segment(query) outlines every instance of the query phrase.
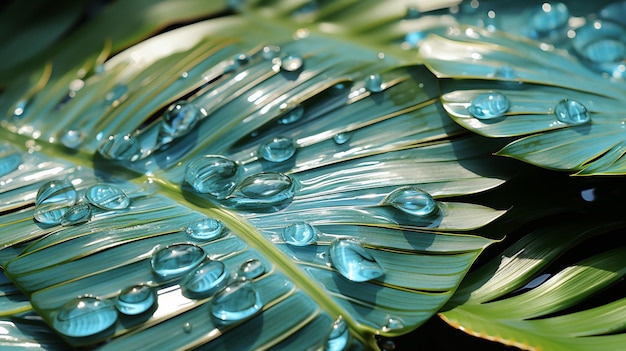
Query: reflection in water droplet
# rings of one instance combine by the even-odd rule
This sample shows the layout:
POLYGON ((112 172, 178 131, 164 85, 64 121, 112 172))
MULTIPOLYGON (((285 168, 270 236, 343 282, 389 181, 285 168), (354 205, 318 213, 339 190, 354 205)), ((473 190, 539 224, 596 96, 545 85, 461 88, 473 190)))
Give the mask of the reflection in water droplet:
POLYGON ((151 266, 154 273, 161 278, 168 279, 179 277, 190 271, 200 264, 206 257, 206 252, 200 247, 192 244, 188 244, 175 244, 161 248, 154 252, 151 258, 151 266))
POLYGON ((201 113, 196 105, 187 101, 179 101, 171 105, 170 105, 163 115, 160 126, 159 137, 159 143, 164 144, 170 143, 173 140, 190 132, 201 118, 201 113))
POLYGON ((117 321, 117 313, 113 305, 110 301, 88 296, 86 297, 79 297, 63 305, 53 320, 52 325, 57 331, 67 336, 74 337, 83 337, 99 333, 112 326, 117 321))
POLYGON ((347 132, 337 133, 333 138, 333 141, 338 145, 342 145, 349 141, 352 135, 351 133, 347 132))
POLYGON ((348 327, 343 318, 339 317, 333 324, 330 332, 328 336, 324 351, 341 351, 346 350, 350 340, 350 335, 348 327))
POLYGON ((289 72, 294 72, 299 70, 303 67, 304 63, 304 60, 301 56, 297 55, 289 55, 287 56, 281 60, 281 64, 280 66, 282 70, 289 72))
POLYGON ((290 202, 293 198, 295 190, 295 184, 290 177, 281 173, 273 172, 264 172, 252 175, 244 179, 238 186, 229 199, 232 205, 236 207, 253 207, 262 208, 268 206, 279 206, 290 202))
POLYGON ((382 331, 386 332, 394 330, 398 330, 404 328, 403 322, 400 319, 392 317, 389 317, 385 323, 382 327, 382 331))
POLYGON ((508 65, 504 65, 497 68, 494 74, 494 77, 511 80, 517 78, 516 72, 515 72, 514 68, 508 65))
POLYGON ((383 341, 382 342, 380 346, 381 346, 382 350, 387 351, 392 351, 396 350, 396 345, 394 341, 390 339, 387 339, 383 341))
POLYGON ((187 166, 185 174, 185 181, 191 185, 196 192, 208 194, 218 199, 223 199, 229 195, 234 187, 237 180, 238 164, 232 160, 222 156, 212 155, 207 155, 190 162, 187 166))
POLYGON ((356 282, 362 282, 381 277, 384 273, 383 269, 368 251, 356 241, 348 239, 337 239, 332 242, 329 247, 329 257, 332 265, 341 275, 350 280, 356 282))
POLYGON ((265 273, 265 267, 262 261, 255 259, 249 259, 240 266, 238 272, 238 277, 248 279, 253 279, 258 277, 265 273))
POLYGON ((266 142, 260 146, 258 152, 261 157, 266 160, 272 162, 282 162, 287 160, 292 157, 295 153, 296 149, 294 142, 291 138, 285 137, 276 137, 266 142))
POLYGON ((624 77, 626 73, 624 62, 626 58, 626 29, 619 25, 610 21, 595 20, 589 22, 576 30, 576 34, 572 41, 572 45, 574 50, 578 55, 583 63, 591 69, 597 72, 604 73, 616 78, 624 77))
POLYGON ((187 334, 191 332, 193 329, 193 325, 189 322, 185 322, 183 325, 183 332, 187 333, 187 334))
POLYGON ((85 196, 89 203, 104 210, 122 210, 127 208, 130 204, 130 199, 124 191, 112 185, 106 184, 97 184, 87 189, 85 196))
POLYGON ((379 74, 370 74, 365 80, 365 89, 369 91, 370 92, 375 93, 380 92, 384 90, 384 83, 381 75, 379 74))
POLYGON ((61 143, 66 147, 70 149, 77 149, 81 145, 84 140, 84 134, 79 130, 75 129, 71 129, 66 131, 60 139, 61 143))
POLYGON ((222 288, 228 283, 228 276, 225 265, 221 261, 213 260, 208 260, 192 271, 187 274, 187 275, 180 284, 185 295, 191 298, 202 298, 210 296, 214 294, 222 288))
POLYGON ((124 135, 119 134, 110 136, 102 143, 98 149, 99 153, 106 159, 120 161, 136 161, 141 155, 140 146, 136 138, 129 135, 124 135))
POLYGON ((0 177, 12 172, 17 169, 22 164, 22 158, 21 153, 19 149, 8 143, 0 142, 0 177))
POLYGON ((305 222, 295 223, 283 228, 282 235, 284 241, 288 244, 295 246, 304 246, 311 245, 316 243, 318 238, 318 232, 316 228, 310 224, 305 222))
POLYGON ((290 124, 296 122, 302 118, 304 114, 304 109, 302 105, 298 104, 294 106, 289 107, 286 103, 280 106, 281 110, 286 110, 280 118, 279 117, 278 123, 283 125, 290 124))
POLYGON ((530 23, 535 32, 540 36, 543 36, 547 33, 566 25, 569 19, 569 11, 566 5, 562 3, 548 3, 546 2, 533 14, 530 23))
POLYGON ((563 99, 555 106, 554 110, 557 120, 563 123, 574 125, 578 125, 588 123, 591 121, 591 117, 588 111, 584 105, 577 101, 573 100, 563 99))
POLYGON ((77 192, 73 185, 68 181, 55 180, 46 183, 40 187, 37 194, 34 214, 34 218, 39 222, 47 224, 59 224, 62 218, 71 206, 75 205, 77 198, 77 192))
POLYGON ((253 315, 261 309, 263 305, 259 293, 250 280, 238 281, 228 286, 212 298, 211 305, 211 314, 218 319, 226 322, 233 321, 238 321, 249 317, 253 315))
POLYGON ((468 108, 468 112, 473 116, 479 119, 489 119, 501 117, 510 109, 510 102, 506 96, 497 92, 489 92, 477 96, 472 100, 470 105, 468 108))
POLYGON ((74 225, 86 222, 91 218, 92 210, 90 205, 85 203, 80 203, 73 206, 69 207, 65 213, 60 220, 60 224, 63 226, 67 226, 74 225))
POLYGON ((383 205, 390 205, 408 214, 423 217, 436 213, 438 210, 437 202, 433 199, 431 195, 421 189, 414 187, 409 186, 396 189, 389 194, 382 202, 383 205))
POLYGON ((135 315, 143 313, 153 307, 157 301, 156 292, 152 287, 142 284, 129 287, 121 291, 116 300, 115 303, 116 308, 122 313, 128 315, 135 315))
POLYGON ((215 239, 219 237, 224 231, 225 227, 222 221, 208 217, 195 221, 188 225, 185 231, 192 239, 207 241, 215 239))
POLYGON ((110 91, 105 95, 105 100, 107 104, 116 106, 115 105, 119 104, 119 102, 127 97, 128 93, 128 86, 123 84, 118 84, 110 91))

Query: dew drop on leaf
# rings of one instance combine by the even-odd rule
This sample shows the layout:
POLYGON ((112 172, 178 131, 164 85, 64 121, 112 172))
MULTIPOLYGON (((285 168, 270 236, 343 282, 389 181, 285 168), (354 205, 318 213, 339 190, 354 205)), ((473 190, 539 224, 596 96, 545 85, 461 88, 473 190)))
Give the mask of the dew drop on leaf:
POLYGON ((382 327, 382 331, 386 332, 394 330, 398 330, 404 328, 404 324, 403 323, 400 319, 392 317, 389 317, 385 323, 382 327))
POLYGON ((351 133, 347 132, 341 132, 343 133, 339 133, 333 136, 333 141, 338 145, 342 145, 349 141, 352 135, 351 133))
POLYGON ((70 149, 77 149, 83 143, 84 139, 84 134, 80 130, 76 129, 69 129, 61 136, 60 140, 62 144, 66 147, 70 149))
POLYGON ((327 339, 324 350, 327 351, 341 351, 346 350, 349 344, 350 340, 350 335, 348 327, 343 318, 339 317, 333 324, 330 332, 327 339))
POLYGON ((554 109, 554 112, 558 121, 564 123, 572 125, 579 125, 591 122, 591 117, 588 111, 584 105, 579 102, 574 100, 564 99, 557 103, 554 109))
POLYGON ((229 199, 232 206, 239 207, 244 207, 248 208, 252 207, 261 209, 270 206, 280 206, 290 202, 293 198, 295 190, 295 184, 289 176, 278 172, 262 172, 250 176, 244 179, 237 187, 229 199))
POLYGON ((381 75, 379 74, 370 74, 365 80, 365 89, 372 93, 375 93, 380 92, 384 90, 384 83, 381 75))
POLYGON ((190 162, 187 166, 185 174, 185 181, 191 185, 197 193, 201 193, 208 194, 218 199, 224 199, 230 194, 236 183, 237 179, 238 164, 234 161, 222 156, 212 155, 207 155, 190 162))
POLYGON ((262 57, 266 60, 272 60, 280 55, 280 48, 279 46, 271 45, 267 45, 269 46, 264 46, 261 51, 261 53, 262 57))
POLYGON ((534 32, 539 36, 544 36, 548 33, 564 26, 568 23, 569 17, 569 11, 566 5, 562 3, 551 3, 545 2, 535 12, 532 16, 530 23, 534 32))
POLYGON ((288 244, 295 246, 304 246, 311 245, 316 243, 318 238, 318 233, 316 228, 310 224, 305 222, 301 222, 292 224, 283 228, 282 233, 283 240, 288 244))
POLYGON ((394 207, 408 214, 423 217, 436 213, 438 210, 437 202, 433 199, 431 195, 424 191, 418 188, 409 186, 396 189, 393 191, 383 199, 382 204, 394 207))
POLYGON ((26 110, 28 103, 29 105, 29 100, 25 99, 20 99, 15 105, 13 111, 13 116, 18 118, 22 117, 26 110))
POLYGON ((489 119, 501 117, 510 109, 510 100, 504 95, 497 92, 490 92, 476 96, 471 102, 468 111, 473 117, 480 119, 489 119))
POLYGON ((288 72, 294 72, 299 70, 303 67, 304 63, 304 59, 301 56, 297 55, 289 55, 283 58, 282 59, 280 65, 281 69, 288 72))
POLYGON ((361 244, 356 241, 348 239, 336 239, 329 245, 329 257, 332 265, 341 275, 350 280, 356 282, 362 282, 381 277, 384 273, 383 269, 380 265, 374 258, 361 244))
POLYGON ((265 273, 266 269, 262 261, 258 259, 252 259, 248 260, 242 264, 239 268, 238 273, 238 277, 248 279, 253 279, 259 277, 265 273))
POLYGON ((261 157, 266 160, 272 162, 282 162, 287 160, 292 157, 295 153, 296 149, 295 145, 292 139, 287 137, 275 137, 260 146, 258 152, 261 157))
POLYGON ((122 210, 128 208, 130 204, 130 199, 124 191, 110 184, 97 184, 87 189, 85 196, 89 203, 99 208, 106 210, 122 210))
POLYGON ((137 315, 147 311, 154 306, 157 300, 155 289, 147 285, 139 284, 127 288, 121 291, 116 300, 115 305, 118 311, 126 315, 137 315))
POLYGON ((163 115, 160 126, 159 141, 161 144, 165 144, 169 143, 173 140, 182 136, 190 132, 195 126, 202 116, 199 108, 193 103, 186 101, 179 101, 171 105, 170 105, 163 115))
POLYGON ((59 224, 62 218, 68 210, 71 207, 77 202, 77 192, 73 185, 68 180, 53 180, 42 185, 39 189, 37 194, 34 213, 34 217, 38 222, 46 224, 59 224))
POLYGON ((284 125, 294 123, 298 121, 302 118, 304 114, 304 110, 303 105, 299 104, 292 106, 288 106, 286 103, 280 106, 281 110, 285 110, 278 120, 278 123, 284 125))
POLYGON ((106 159, 120 161, 136 161, 141 155, 141 151, 139 143, 136 138, 130 135, 126 135, 116 134, 117 135, 112 135, 105 139, 98 149, 99 153, 106 159))
POLYGON ((215 260, 208 260, 187 274, 180 284, 185 295, 192 298, 202 298, 210 296, 214 294, 225 286, 228 282, 228 274, 225 265, 221 261, 215 260))
POLYGON ((248 280, 244 281, 237 281, 227 287, 214 296, 211 302, 211 312, 213 316, 222 321, 229 322, 242 320, 251 316, 258 312, 262 308, 263 304, 259 293, 251 281, 248 280))
POLYGON ((90 219, 92 214, 92 210, 90 205, 85 203, 79 203, 72 206, 70 206, 60 220, 60 224, 63 226, 69 226, 78 224, 86 222, 90 219))
POLYGON ((224 231, 225 227, 222 221, 212 218, 206 218, 200 219, 189 224, 185 230, 187 234, 193 239, 206 241, 213 240, 219 237, 224 231))
POLYGON ((52 323, 55 329, 62 334, 72 337, 83 337, 96 334, 101 332, 112 326, 117 321, 117 313, 112 303, 107 300, 102 300, 95 297, 88 296, 84 297, 79 297, 70 301, 60 308, 52 323))
POLYGON ((151 258, 151 266, 154 273, 160 278, 167 279, 177 278, 187 273, 203 262, 206 257, 206 253, 201 247, 191 244, 183 243, 185 244, 174 244, 159 249, 154 252, 151 258))
POLYGON ((114 87, 105 95, 105 99, 106 103, 110 105, 114 105, 119 104, 119 102, 127 97, 128 93, 128 86, 123 84, 119 84, 114 87))
POLYGON ((193 325, 189 322, 185 322, 183 325, 183 332, 188 334, 189 333, 193 330, 193 325))
POLYGON ((22 158, 20 150, 8 143, 2 142, 0 145, 0 177, 12 172, 20 166, 22 162, 22 158))

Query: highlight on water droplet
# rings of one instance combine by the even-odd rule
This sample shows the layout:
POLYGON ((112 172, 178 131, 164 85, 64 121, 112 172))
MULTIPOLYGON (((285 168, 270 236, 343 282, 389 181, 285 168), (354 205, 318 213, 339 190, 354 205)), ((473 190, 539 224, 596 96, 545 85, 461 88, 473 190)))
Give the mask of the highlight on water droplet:
POLYGON ((404 328, 404 324, 403 324, 402 320, 399 319, 394 317, 389 317, 385 322, 381 329, 383 330, 381 331, 388 332, 394 330, 398 330, 404 328))
POLYGON ((84 139, 84 134, 80 130, 76 129, 69 129, 61 136, 60 140, 62 144, 66 147, 70 149, 77 149, 83 143, 84 139))
POLYGON ((60 224, 63 226, 69 226, 83 223, 87 222, 91 218, 92 212, 91 205, 84 203, 80 203, 70 206, 60 220, 60 224))
POLYGON ((6 142, 0 142, 0 177, 10 173, 18 169, 18 168, 22 163, 22 154, 18 148, 6 142))
POLYGON ((281 110, 285 111, 278 120, 279 124, 285 125, 294 123, 298 121, 303 117, 304 113, 304 109, 302 105, 298 104, 291 106, 285 103, 280 106, 281 110))
POLYGON ((238 278, 243 278, 248 280, 256 278, 264 274, 266 270, 265 266, 261 260, 254 258, 252 258, 241 264, 237 273, 238 278))
POLYGON ((193 239, 206 241, 213 240, 221 236, 224 231, 225 227, 222 221, 212 218, 207 217, 198 220, 191 223, 186 227, 185 232, 193 239))
POLYGON ((16 102, 16 103, 13 110, 13 116, 18 118, 22 116, 26 110, 28 103, 29 105, 29 100, 25 99, 21 99, 16 102))
POLYGON ((267 45, 262 48, 261 53, 263 59, 268 60, 272 60, 280 55, 280 50, 281 50, 279 46, 271 45, 267 45))
POLYGON ((595 72, 606 74, 614 78, 623 78, 626 73, 624 61, 626 58, 626 29, 618 24, 611 21, 601 20, 588 21, 589 22, 576 30, 575 35, 572 39, 571 43, 575 53, 581 58, 581 62, 595 72))
POLYGON ((235 207, 252 208, 262 209, 271 206, 281 206, 290 202, 293 198, 295 194, 295 182, 287 175, 276 172, 263 172, 249 176, 242 181, 228 199, 231 205, 235 207))
POLYGON ((294 142, 291 138, 285 137, 275 137, 260 146, 258 152, 261 157, 266 160, 272 162, 282 162, 287 160, 291 158, 296 152, 296 148, 294 142))
POLYGON ((214 317, 224 322, 232 322, 242 320, 252 316, 262 309, 263 304, 259 293, 252 281, 246 280, 245 281, 239 280, 228 286, 215 295, 211 301, 211 312, 214 317))
POLYGON ((159 278, 166 279, 171 279, 180 277, 193 269, 205 260, 206 256, 205 252, 201 247, 187 243, 179 243, 160 248, 153 253, 151 259, 151 266, 153 271, 159 278))
POLYGON ((185 322, 183 325, 183 332, 188 334, 189 333, 193 330, 193 325, 189 322, 185 322))
POLYGON ((346 132, 342 132, 333 136, 333 141, 338 145, 342 145, 349 141, 351 139, 352 133, 346 132))
POLYGON ((128 208, 131 200, 124 191, 110 184, 97 184, 88 188, 85 194, 87 201, 94 206, 106 210, 122 210, 128 208))
POLYGON ((398 209, 408 214, 417 216, 424 217, 437 213, 439 209, 436 200, 434 200, 430 194, 416 187, 410 186, 406 186, 395 189, 381 201, 381 205, 388 205, 398 209))
POLYGON ((477 96, 472 100, 469 107, 467 108, 469 113, 476 118, 481 119, 490 119, 504 116, 510 107, 510 101, 506 96, 498 92, 488 92, 477 96))
POLYGON ((191 298, 204 298, 215 294, 227 284, 229 280, 229 275, 223 262, 216 260, 208 260, 187 274, 180 284, 184 295, 191 298))
POLYGON ((533 14, 530 20, 531 27, 536 37, 543 37, 547 35, 551 32, 560 28, 562 28, 568 23, 569 17, 569 11, 566 5, 562 3, 552 3, 544 2, 533 14))
POLYGON ((318 239, 318 230, 312 225, 305 222, 301 222, 292 224, 283 228, 282 233, 282 237, 285 242, 290 245, 297 246, 304 246, 311 245, 316 243, 318 239))
POLYGON ((130 135, 126 135, 116 134, 117 135, 112 135, 105 139, 98 149, 99 153, 106 159, 118 161, 137 161, 141 156, 141 151, 139 143, 136 138, 130 135))
POLYGON ((346 323, 341 316, 333 323, 333 324, 327 338, 326 344, 324 350, 327 351, 341 351, 346 350, 350 342, 350 335, 349 330, 346 323))
POLYGON ((112 90, 108 92, 105 96, 105 102, 112 106, 117 106, 121 101, 125 100, 128 95, 128 86, 124 84, 118 84, 112 88, 112 90))
POLYGON ((591 122, 591 116, 585 106, 579 102, 574 100, 564 99, 557 103, 554 109, 554 112, 558 121, 564 123, 572 125, 578 125, 585 124, 591 122))
POLYGON ((362 282, 378 278, 384 275, 384 270, 371 254, 357 241, 350 239, 336 239, 329 245, 329 257, 332 265, 341 275, 350 280, 356 282, 362 282))
POLYGON ((131 286, 122 290, 115 300, 115 305, 118 311, 126 315, 137 315, 145 312, 152 308, 157 302, 157 297, 155 289, 145 284, 140 284, 131 286))
POLYGON ((365 80, 365 89, 372 93, 375 93, 383 91, 385 87, 382 77, 380 74, 370 74, 365 80))
POLYGON ((281 70, 283 70, 289 72, 295 72, 303 68, 304 63, 304 59, 301 56, 297 55, 289 55, 281 59, 280 66, 281 70))
POLYGON ((62 218, 66 213, 77 201, 77 193, 72 183, 66 180, 53 180, 42 185, 39 189, 36 198, 34 217, 38 222, 46 224, 59 224, 62 218))
POLYGON ((90 296, 83 296, 72 300, 63 305, 57 313, 52 322, 52 326, 61 334, 72 337, 84 337, 96 334, 104 331, 113 325, 117 320, 117 313, 112 303, 108 300, 103 300, 90 296))
POLYGON ((237 181, 237 176, 239 167, 236 162, 225 157, 216 155, 206 155, 190 162, 187 166, 185 173, 185 181, 192 186, 195 191, 199 193, 208 194, 218 199, 224 199, 231 193, 237 181))
POLYGON ((159 140, 161 145, 169 143, 178 138, 192 131, 198 122, 203 116, 199 108, 194 104, 185 100, 181 100, 170 105, 163 115, 160 123, 159 140))

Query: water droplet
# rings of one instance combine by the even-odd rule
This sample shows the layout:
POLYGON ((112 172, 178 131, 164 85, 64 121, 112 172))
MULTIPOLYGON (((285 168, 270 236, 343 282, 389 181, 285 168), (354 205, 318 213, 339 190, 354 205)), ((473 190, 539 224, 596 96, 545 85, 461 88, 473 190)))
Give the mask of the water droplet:
POLYGON ((112 185, 106 184, 97 184, 87 189, 85 196, 89 203, 104 210, 122 210, 127 208, 130 204, 130 199, 124 191, 112 185))
POLYGON ((151 258, 151 265, 154 273, 161 278, 168 279, 179 277, 190 271, 200 264, 206 257, 206 254, 202 248, 196 245, 183 243, 184 244, 175 244, 161 248, 154 252, 151 258))
POLYGON ((38 191, 35 205, 34 217, 38 222, 48 224, 59 224, 62 218, 71 206, 75 204, 77 200, 77 193, 75 188, 69 181, 53 180, 42 185, 38 191))
POLYGON ((196 192, 209 194, 218 199, 224 199, 230 194, 236 183, 237 179, 238 164, 231 160, 222 156, 208 155, 197 159, 189 163, 186 169, 185 176, 185 181, 191 185, 196 192))
POLYGON ((61 143, 66 147, 70 149, 76 149, 83 143, 84 139, 84 134, 79 130, 75 129, 71 129, 66 131, 60 139, 61 143))
POLYGON ((381 75, 379 74, 370 74, 365 80, 365 89, 372 93, 375 93, 383 91, 385 86, 381 75))
POLYGON ((173 140, 190 132, 201 118, 202 114, 196 105, 187 101, 178 101, 168 107, 163 116, 161 121, 159 135, 159 140, 161 144, 165 144, 169 143, 173 140))
POLYGON ((237 321, 250 317, 259 311, 263 305, 259 293, 250 280, 244 281, 237 281, 227 287, 214 296, 211 302, 211 314, 218 319, 226 322, 237 321))
POLYGON ((294 72, 299 70, 302 69, 302 68, 304 64, 304 60, 301 56, 297 55, 289 55, 287 56, 281 60, 280 66, 282 70, 289 72, 294 72))
POLYGON ((198 240, 202 240, 207 241, 215 239, 219 237, 223 232, 225 228, 223 222, 216 219, 210 218, 207 217, 199 220, 195 221, 188 225, 185 231, 192 238, 198 240))
POLYGON ((74 225, 86 222, 91 218, 92 210, 90 205, 85 203, 80 203, 73 206, 69 207, 65 213, 60 220, 60 224, 63 226, 67 226, 74 225))
POLYGON ((609 21, 596 20, 589 22, 576 30, 575 36, 572 40, 572 45, 575 53, 581 58, 581 62, 594 71, 602 73, 606 73, 615 78, 623 77, 625 73, 624 64, 626 57, 626 29, 619 25, 609 21))
POLYGON ((281 110, 286 110, 280 118, 279 117, 278 123, 284 125, 294 123, 301 119, 304 114, 304 108, 299 104, 289 107, 286 103, 280 106, 281 110))
POLYGON ((383 269, 368 251, 360 244, 354 240, 346 239, 337 239, 332 242, 329 247, 329 257, 333 266, 341 275, 350 280, 356 282, 362 282, 381 277, 384 273, 383 269))
POLYGON ((394 341, 390 339, 386 339, 380 343, 380 347, 385 351, 392 351, 396 350, 396 345, 394 341))
POLYGON ((349 141, 352 135, 351 133, 347 132, 337 133, 333 138, 333 141, 338 145, 342 145, 349 141))
POLYGON ((155 305, 157 298, 155 290, 150 286, 139 284, 127 288, 121 291, 116 300, 115 303, 116 308, 122 313, 126 315, 137 315, 147 311, 155 305))
POLYGON ((225 266, 221 261, 213 260, 206 261, 187 275, 180 284, 185 295, 192 298, 202 298, 210 296, 214 294, 222 288, 228 283, 228 274, 225 266))
POLYGON ((510 109, 510 102, 506 96, 497 92, 489 92, 476 96, 471 102, 471 104, 468 108, 468 112, 473 116, 479 119, 489 119, 501 117, 510 109))
POLYGON ((287 160, 293 156, 296 152, 296 148, 292 139, 287 137, 276 137, 266 142, 260 146, 258 152, 261 157, 266 160, 272 162, 282 162, 287 160))
POLYGON ((123 84, 118 84, 110 91, 105 95, 105 100, 107 104, 115 106, 121 102, 121 101, 127 97, 128 93, 128 86, 123 84))
POLYGON ((183 325, 183 332, 188 334, 189 333, 192 331, 193 327, 193 325, 189 322, 185 322, 183 325))
POLYGON ((265 273, 265 267, 262 261, 255 259, 249 259, 240 266, 238 272, 238 277, 248 279, 253 279, 258 277, 265 273))
POLYGON ((410 48, 414 48, 419 47, 421 43, 426 37, 428 33, 423 31, 414 31, 406 34, 404 40, 404 45, 407 49, 410 48))
POLYGON ((562 27, 566 25, 569 19, 569 11, 566 5, 562 3, 551 3, 544 2, 540 8, 536 10, 531 19, 530 23, 534 31, 540 36, 544 36, 545 34, 562 27))
POLYGON ((333 324, 330 332, 327 339, 325 347, 325 351, 341 351, 346 350, 350 341, 350 335, 348 327, 343 318, 339 317, 333 324))
POLYGON ((431 195, 421 189, 414 187, 409 186, 396 189, 389 194, 382 202, 382 205, 390 205, 408 214, 423 217, 436 213, 438 210, 437 202, 433 199, 431 195))
POLYGON ((0 177, 12 172, 20 166, 22 162, 22 158, 20 150, 12 145, 11 144, 2 142, 0 145, 0 177))
POLYGON ((21 117, 24 113, 26 110, 27 106, 29 103, 30 102, 26 99, 22 99, 18 101, 17 102, 13 110, 13 116, 16 117, 21 117))
POLYGON ((497 68, 494 74, 494 77, 511 80, 517 78, 517 76, 515 71, 512 66, 506 65, 504 65, 497 68))
POLYGON ((117 134, 108 137, 100 146, 98 150, 103 157, 110 160, 123 161, 136 161, 141 155, 140 146, 136 138, 130 135, 126 135, 117 134))
POLYGON ((404 328, 403 322, 400 319, 392 317, 389 317, 385 323, 382 327, 382 331, 384 332, 388 332, 394 330, 398 330, 404 328))
POLYGON ((311 245, 316 243, 318 238, 318 232, 316 228, 310 224, 305 222, 291 224, 283 228, 282 235, 284 241, 288 244, 295 246, 304 246, 311 245))
POLYGON ((244 179, 238 186, 229 199, 235 207, 256 207, 277 206, 285 204, 293 199, 295 189, 295 185, 290 177, 281 173, 271 172, 265 172, 252 175, 244 179))
POLYGON ((263 48, 261 52, 262 57, 266 60, 272 60, 280 55, 280 46, 269 45, 264 47, 263 48))
POLYGON ((588 111, 584 105, 577 101, 573 100, 564 99, 557 103, 554 109, 554 112, 558 121, 564 123, 572 125, 578 125, 588 123, 591 121, 591 117, 588 111))
POLYGON ((53 327, 59 332, 67 336, 74 337, 83 337, 99 333, 112 326, 117 321, 117 313, 112 303, 107 300, 102 300, 95 297, 87 296, 76 298, 62 306, 53 320, 53 327))

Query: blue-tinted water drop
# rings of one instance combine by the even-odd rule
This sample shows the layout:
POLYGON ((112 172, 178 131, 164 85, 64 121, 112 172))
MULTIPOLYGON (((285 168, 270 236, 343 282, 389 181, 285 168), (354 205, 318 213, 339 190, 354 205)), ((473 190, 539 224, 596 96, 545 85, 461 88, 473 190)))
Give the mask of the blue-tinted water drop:
POLYGON ((584 105, 579 102, 574 100, 565 99, 557 103, 554 109, 554 112, 558 121, 564 123, 572 125, 577 125, 589 123, 591 121, 591 117, 588 111, 584 105))
POLYGON ((316 243, 318 238, 318 232, 316 228, 310 224, 305 222, 295 223, 283 228, 282 233, 283 240, 288 244, 295 246, 304 246, 311 245, 316 243))
POLYGON ((20 150, 12 145, 11 144, 2 142, 0 145, 0 177, 12 172, 20 166, 22 162, 22 158, 20 150))
POLYGON ((426 37, 428 33, 427 32, 419 31, 414 31, 406 34, 404 39, 405 45, 409 48, 414 48, 419 47, 421 43, 426 37))
POLYGON ((215 239, 219 237, 224 231, 225 227, 222 221, 215 219, 207 217, 193 222, 186 227, 185 231, 192 239, 207 241, 215 239))
POLYGON ((128 86, 123 84, 118 84, 109 91, 105 96, 105 100, 107 104, 115 106, 118 104, 128 96, 128 86))
POLYGON ((213 316, 222 321, 227 322, 232 322, 242 320, 251 316, 258 312, 263 306, 259 293, 251 281, 248 280, 244 281, 237 281, 227 287, 214 296, 211 302, 211 312, 213 316))
POLYGON ((193 330, 193 325, 189 322, 185 322, 183 325, 183 332, 188 334, 189 333, 193 330))
POLYGON ((330 332, 328 336, 324 350, 327 351, 341 351, 346 350, 349 344, 350 340, 350 335, 348 327, 343 318, 339 317, 333 324, 330 332))
POLYGON ((77 193, 75 188, 69 181, 53 180, 42 185, 39 189, 37 194, 34 213, 34 217, 38 222, 46 224, 59 224, 62 218, 68 210, 71 207, 77 202, 77 193))
POLYGON ((84 134, 80 130, 74 129, 70 129, 63 134, 60 139, 61 143, 66 147, 70 149, 76 149, 83 143, 84 139, 84 134))
POLYGON ((60 224, 63 226, 68 226, 82 223, 86 222, 90 219, 92 214, 92 210, 90 205, 85 203, 80 203, 72 206, 68 208, 64 215, 60 218, 60 224))
POLYGON ((370 74, 365 80, 365 89, 369 91, 370 92, 375 93, 383 91, 385 86, 381 75, 379 74, 370 74))
POLYGON ((298 121, 303 117, 304 113, 304 109, 302 105, 298 104, 294 106, 289 106, 286 104, 281 105, 281 110, 286 110, 280 117, 277 122, 284 125, 294 123, 298 121))
POLYGON ((423 217, 428 216, 437 212, 438 208, 437 202, 433 199, 431 195, 424 191, 418 188, 409 186, 396 189, 389 194, 382 202, 382 204, 392 206, 408 214, 423 217))
POLYGON ((349 141, 352 135, 351 133, 347 132, 341 132, 343 133, 339 133, 333 136, 333 141, 338 145, 342 145, 349 141))
POLYGON ((489 119, 501 117, 510 109, 510 100, 504 95, 497 92, 489 92, 477 96, 472 100, 470 105, 468 108, 468 112, 473 116, 479 119, 489 119))
POLYGON ((261 157, 266 160, 272 162, 282 162, 287 160, 293 156, 296 152, 296 148, 294 142, 291 138, 285 137, 276 137, 266 142, 260 146, 258 152, 261 157))
POLYGON ((154 252, 151 258, 151 266, 154 273, 159 277, 165 279, 170 279, 179 277, 190 271, 203 262, 206 257, 206 253, 201 247, 191 244, 184 243, 182 244, 175 244, 161 248, 154 252))
POLYGON ((403 323, 400 319, 392 317, 388 317, 384 325, 382 327, 382 331, 387 332, 394 330, 399 330, 405 327, 403 323))
POLYGON ((84 297, 79 297, 63 305, 53 320, 52 324, 55 330, 67 336, 74 337, 83 337, 93 335, 101 332, 112 326, 117 320, 117 313, 112 303, 107 300, 102 300, 95 297, 88 296, 84 297))
POLYGON ((281 59, 280 65, 281 69, 288 72, 295 72, 301 69, 303 69, 302 68, 304 64, 304 60, 301 56, 297 55, 289 55, 281 59))
POLYGON ((244 179, 230 196, 229 201, 236 207, 256 207, 261 208, 269 206, 279 206, 290 202, 293 198, 295 191, 295 184, 291 178, 285 174, 274 172, 265 172, 252 175, 244 179))
POLYGON ((18 118, 23 116, 23 115, 26 110, 28 103, 29 105, 29 100, 25 99, 18 100, 13 110, 13 116, 18 118))
POLYGON ((622 78, 626 73, 624 62, 626 59, 626 29, 616 23, 610 21, 594 20, 581 27, 576 30, 576 35, 572 40, 572 45, 576 54, 581 58, 581 62, 594 71, 607 74, 612 77, 617 78, 622 78))
POLYGON ((196 125, 202 116, 199 108, 193 103, 186 101, 179 101, 171 105, 170 105, 163 115, 160 126, 159 137, 159 143, 164 144, 170 143, 173 140, 182 136, 190 132, 196 125))
POLYGON ((126 315, 138 315, 152 308, 157 301, 156 291, 150 286, 139 284, 140 285, 135 285, 122 290, 115 301, 115 305, 118 311, 126 315))
POLYGON ((265 266, 261 260, 257 259, 250 259, 240 265, 238 272, 238 278, 252 279, 256 278, 264 274, 266 270, 265 266))
POLYGON ((180 284, 185 295, 192 298, 202 298, 210 296, 214 294, 225 286, 228 282, 228 273, 225 266, 221 261, 213 260, 208 260, 192 271, 187 274, 187 275, 180 284))
POLYGON ((540 36, 544 36, 545 34, 562 27, 568 23, 569 17, 569 11, 566 5, 562 3, 548 3, 546 2, 533 14, 530 23, 534 31, 540 36))
POLYGON ((113 135, 105 139, 98 149, 99 153, 106 159, 120 161, 136 161, 141 155, 141 151, 139 143, 136 138, 130 135, 124 135, 119 134, 113 135))
POLYGON ((350 280, 356 282, 361 282, 379 278, 384 274, 384 270, 367 250, 360 244, 354 240, 346 239, 337 239, 332 242, 329 247, 329 257, 333 266, 341 275, 350 280))
POLYGON ((278 46, 273 45, 269 45, 262 48, 261 53, 262 57, 266 60, 272 60, 280 55, 280 47, 278 46))
POLYGON ((104 210, 122 210, 127 208, 130 204, 130 199, 124 191, 112 185, 106 184, 97 184, 87 189, 85 196, 89 203, 104 210))
POLYGON ((222 156, 212 155, 207 155, 190 162, 187 166, 185 174, 185 181, 191 185, 196 192, 208 194, 218 199, 224 199, 231 193, 237 181, 238 165, 236 162, 222 156))

